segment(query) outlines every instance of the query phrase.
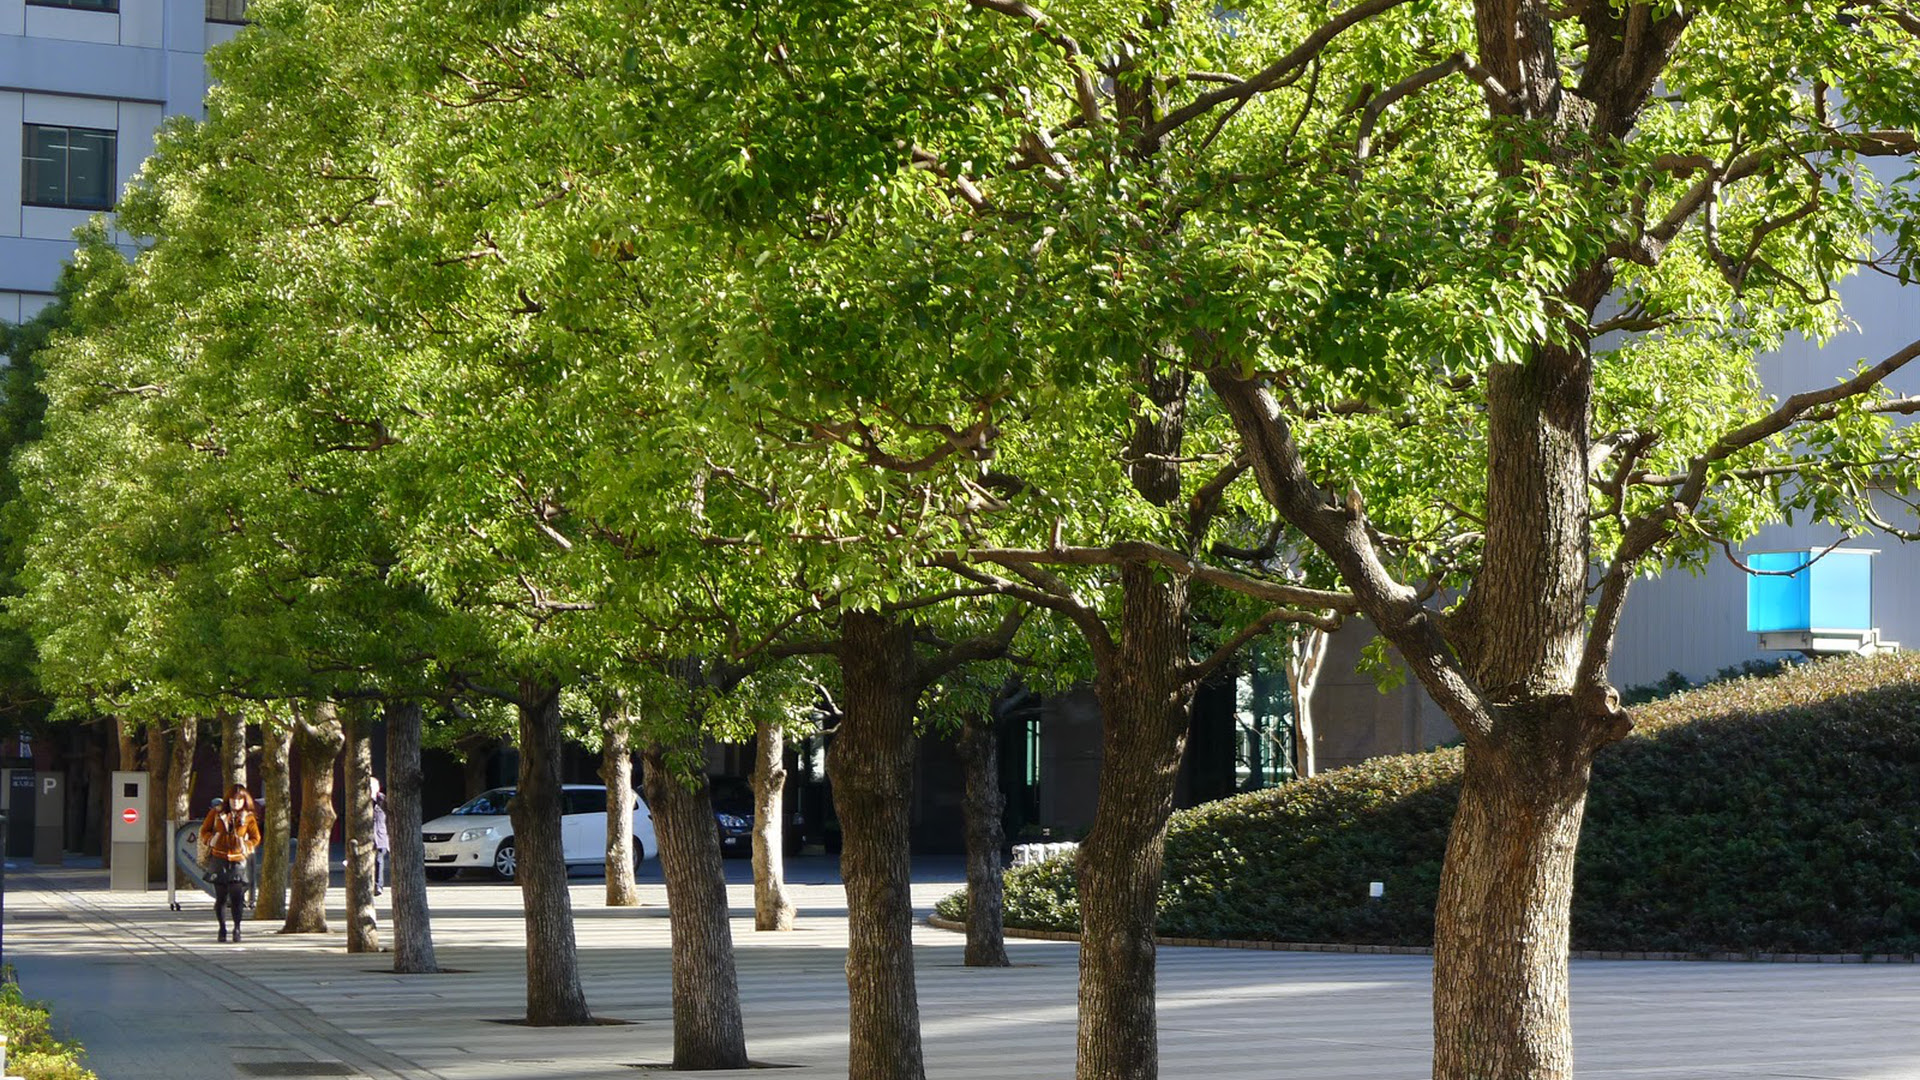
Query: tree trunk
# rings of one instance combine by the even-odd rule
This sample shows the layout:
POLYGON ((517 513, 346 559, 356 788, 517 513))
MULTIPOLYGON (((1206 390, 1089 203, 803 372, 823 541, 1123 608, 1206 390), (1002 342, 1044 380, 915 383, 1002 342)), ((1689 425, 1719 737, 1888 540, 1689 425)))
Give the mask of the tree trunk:
MULTIPOLYGON (((1567 1080, 1573 1076, 1571 1028, 1568 1007, 1568 947, 1575 855, 1588 787, 1592 751, 1576 749, 1568 755, 1542 752, 1553 737, 1504 742, 1469 740, 1460 802, 1450 836, 1436 909, 1434 990, 1435 1080, 1478 1080, 1483 1077, 1567 1080)), ((1528 721, 1504 716, 1511 729, 1550 733, 1567 722, 1548 714, 1528 721)))
POLYGON ((520 757, 517 793, 510 806, 517 863, 515 874, 521 888, 526 934, 527 986, 527 1023, 538 1027, 592 1024, 580 978, 562 837, 562 801, 561 758, 564 748, 558 684, 551 680, 523 682, 518 706, 520 757))
POLYGON ((472 799, 489 789, 486 775, 488 758, 501 744, 501 740, 495 736, 469 735, 459 739, 456 744, 462 755, 462 776, 465 799, 472 799))
POLYGON ((347 952, 367 953, 380 951, 373 892, 375 880, 375 854, 373 846, 373 809, 371 795, 372 776, 370 727, 372 715, 365 705, 355 704, 349 708, 346 719, 345 792, 343 801, 346 812, 347 862, 345 880, 347 927, 347 952))
POLYGON ((327 933, 329 928, 325 913, 330 874, 330 838, 337 816, 333 807, 334 765, 346 740, 333 702, 320 702, 313 706, 311 717, 301 717, 296 708, 293 752, 300 776, 301 798, 297 859, 292 871, 291 897, 282 933, 327 933))
POLYGON ((146 769, 149 773, 147 813, 148 883, 164 882, 166 875, 166 860, 171 856, 171 844, 167 843, 168 815, 172 806, 168 778, 170 765, 169 742, 165 726, 160 721, 149 721, 146 730, 146 769))
MULTIPOLYGON (((137 771, 139 767, 136 744, 127 721, 123 718, 116 717, 113 721, 115 756, 110 768, 115 771, 137 771)), ((110 812, 114 796, 110 787, 103 786, 100 793, 99 810, 104 820, 110 812)), ((103 868, 110 868, 113 845, 109 835, 102 844, 103 868)))
POLYGON ((861 1080, 924 1080, 924 1071, 912 951, 909 848, 909 799, 912 787, 913 719, 918 690, 910 624, 858 611, 844 616, 840 657, 846 701, 843 718, 828 752, 833 801, 843 834, 841 869, 848 901, 849 943, 846 964, 850 994, 850 1075, 861 1080))
POLYGON ((1163 578, 1157 569, 1134 564, 1122 569, 1123 600, 1118 653, 1099 674, 1096 685, 1103 716, 1103 752, 1094 825, 1079 853, 1079 893, 1082 916, 1077 1077, 1081 1080, 1150 1080, 1157 1076, 1156 959, 1154 936, 1165 833, 1186 736, 1193 690, 1186 680, 1191 641, 1185 580, 1163 578))
POLYGON ((192 798, 196 771, 195 767, 200 724, 197 719, 190 718, 180 722, 171 741, 171 753, 167 773, 168 816, 170 821, 190 820, 193 816, 192 798))
POLYGON ((277 716, 267 715, 262 724, 261 791, 260 795, 262 839, 260 870, 254 916, 257 921, 285 920, 288 912, 288 892, 290 864, 289 843, 292 825, 292 805, 290 763, 292 732, 277 716))
POLYGON ((674 1054, 672 1068, 677 1071, 743 1069, 748 1067, 730 924, 724 865, 698 743, 674 750, 653 742, 644 749, 643 783, 653 815, 667 892, 671 935, 674 1054), (683 767, 691 764, 691 785, 674 774, 675 758, 683 767))
POLYGON ((634 810, 631 754, 624 703, 615 703, 604 709, 601 717, 603 745, 599 774, 608 791, 606 815, 607 852, 605 863, 606 903, 609 907, 637 906, 640 902, 635 879, 636 856, 632 826, 634 810))
POLYGON ((221 780, 222 791, 230 790, 232 783, 248 783, 247 772, 246 720, 244 714, 228 710, 219 710, 216 714, 220 732, 221 780))
POLYGON ((756 723, 754 764, 751 779, 754 808, 752 846, 755 922, 755 931, 788 931, 794 928, 797 908, 785 889, 784 876, 785 830, 784 791, 787 774, 784 765, 784 731, 778 723, 762 720, 756 723))
MULTIPOLYGON (((180 721, 171 741, 171 751, 166 784, 168 826, 165 832, 165 859, 175 859, 174 823, 193 819, 192 799, 195 774, 195 758, 198 746, 199 722, 196 717, 180 721)), ((166 876, 163 864, 162 879, 166 876)))
POLYGON ((118 754, 118 769, 124 771, 134 771, 138 769, 138 747, 131 727, 124 718, 116 718, 113 723, 118 754))
POLYGON ((966 873, 968 900, 964 965, 976 967, 1005 967, 1011 965, 1005 949, 1003 870, 1001 854, 1004 843, 1003 818, 1005 799, 998 782, 998 735, 995 716, 990 712, 964 721, 957 736, 964 775, 963 811, 967 864, 966 873))
POLYGON ((1302 628, 1288 648, 1286 670, 1293 720, 1296 777, 1307 778, 1317 774, 1317 748, 1312 703, 1322 665, 1331 637, 1324 629, 1302 628))
POLYGON ((387 723, 387 804, 390 850, 394 963, 395 973, 431 973, 439 971, 433 943, 424 868, 424 844, 421 832, 423 816, 421 800, 422 768, 421 756, 422 712, 420 704, 409 702, 389 702, 384 710, 387 723))
POLYGON ((108 758, 114 751, 114 739, 108 723, 103 722, 94 726, 85 761, 86 800, 77 819, 81 824, 78 850, 87 854, 108 854, 112 845, 107 840, 106 816, 108 807, 111 766, 108 758))

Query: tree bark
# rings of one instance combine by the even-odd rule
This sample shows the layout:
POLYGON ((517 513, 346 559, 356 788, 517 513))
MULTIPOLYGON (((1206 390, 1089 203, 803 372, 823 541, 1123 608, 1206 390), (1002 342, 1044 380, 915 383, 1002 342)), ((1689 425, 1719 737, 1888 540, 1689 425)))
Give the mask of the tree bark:
POLYGON ((680 1071, 748 1068, 729 914, 724 866, 698 744, 675 749, 649 742, 644 751, 643 783, 653 815, 667 892, 672 946, 672 984, 674 1047, 673 1070, 680 1071), (684 766, 691 764, 689 783, 674 774, 675 757, 684 766))
POLYGON ((1004 937, 1004 899, 1002 849, 1004 842, 1003 816, 1006 801, 999 784, 997 719, 991 711, 963 722, 957 737, 964 774, 963 812, 967 863, 966 872, 968 903, 964 965, 976 967, 1009 967, 1004 937))
POLYGON ((1461 609, 1460 659, 1492 708, 1489 724, 1460 723, 1468 745, 1463 784, 1436 905, 1434 1008, 1436 1080, 1524 1075, 1529 1080, 1570 1080, 1573 1069, 1566 958, 1574 860, 1593 752, 1625 732, 1612 724, 1611 705, 1588 709, 1576 680, 1587 637, 1590 359, 1583 351, 1541 345, 1525 364, 1495 366, 1488 374, 1487 538, 1483 565, 1461 609))
POLYGON ((333 702, 316 703, 309 718, 294 710, 293 752, 302 785, 297 858, 292 870, 291 896, 282 933, 326 933, 329 929, 325 913, 330 874, 329 848, 332 829, 337 817, 333 806, 334 766, 346 740, 333 702))
POLYGON ((924 1080, 924 1071, 911 941, 909 799, 912 787, 913 721, 918 689, 910 624, 879 615, 854 611, 843 617, 840 660, 846 699, 843 718, 828 753, 833 798, 843 835, 841 869, 848 900, 849 943, 846 963, 850 994, 850 1075, 865 1080, 924 1080))
POLYGON ((192 717, 180 722, 171 741, 170 758, 167 773, 167 786, 168 816, 170 821, 190 820, 194 815, 191 803, 196 772, 195 768, 200 722, 192 717))
POLYGON ((527 1023, 538 1027, 592 1024, 580 978, 562 837, 561 756, 564 748, 558 682, 547 679, 523 681, 518 702, 520 758, 517 793, 510 806, 517 860, 516 877, 521 889, 526 933, 527 989, 527 1023))
POLYGON ((1225 371, 1210 371, 1207 378, 1233 415, 1267 499, 1335 563, 1370 620, 1459 727, 1467 743, 1467 776, 1436 906, 1434 1080, 1523 1077, 1527 1080, 1564 1080, 1571 1067, 1565 955, 1571 861, 1591 754, 1631 726, 1601 687, 1579 686, 1579 663, 1587 628, 1587 403, 1593 381, 1586 357, 1558 348, 1541 348, 1523 365, 1496 365, 1488 375, 1488 523, 1484 568, 1448 620, 1436 619, 1415 590, 1393 580, 1368 537, 1364 510, 1356 500, 1333 505, 1307 472, 1288 421, 1269 389, 1225 371))
POLYGON ((375 881, 375 855, 373 844, 372 768, 370 727, 372 715, 365 705, 355 704, 349 708, 344 727, 346 738, 344 804, 347 816, 347 860, 345 882, 347 917, 347 952, 352 953, 372 953, 380 950, 373 893, 375 881))
POLYGON ((138 746, 131 728, 125 718, 115 718, 114 729, 118 755, 116 768, 123 771, 134 771, 138 769, 138 746))
MULTIPOLYGON (((1568 1021, 1568 946, 1575 852, 1587 794, 1591 751, 1575 749, 1569 754, 1541 753, 1541 746, 1470 741, 1460 802, 1450 836, 1436 912, 1434 967, 1435 1077, 1457 1080, 1497 1077, 1564 1080, 1573 1076, 1571 1030, 1568 1021)), ((1515 729, 1549 732, 1567 722, 1551 715, 1535 716, 1533 725, 1515 723, 1515 729)))
MULTIPOLYGON (((135 739, 125 718, 116 717, 112 720, 115 751, 116 755, 110 769, 117 771, 137 771, 139 767, 135 739)), ((110 812, 113 794, 110 788, 103 786, 100 793, 100 812, 103 818, 110 812)), ((109 838, 102 841, 103 868, 111 868, 113 845, 109 838)), ((107 779, 111 782, 111 773, 107 779)))
POLYGON ((501 746, 501 740, 495 736, 469 735, 459 739, 456 744, 462 755, 462 776, 465 799, 471 799, 488 790, 486 775, 487 757, 501 746))
POLYGON ((289 726, 270 714, 262 723, 261 794, 261 825, 263 838, 254 919, 262 921, 286 919, 288 912, 288 891, 290 872, 289 842, 292 828, 292 806, 290 761, 293 736, 289 726))
POLYGON ((787 774, 784 765, 784 730, 775 722, 760 720, 755 725, 755 759, 751 777, 754 811, 752 845, 752 863, 754 874, 755 931, 791 931, 795 925, 796 907, 786 889, 784 881, 785 830, 784 793, 787 774))
POLYGON ((624 703, 614 703, 603 709, 601 718, 603 747, 599 774, 608 791, 606 815, 607 850, 605 862, 606 905, 610 907, 636 906, 640 903, 635 877, 636 852, 632 826, 634 810, 631 752, 624 703))
POLYGON ((166 819, 171 809, 171 798, 168 777, 170 767, 169 740, 166 727, 160 721, 149 721, 145 732, 146 769, 149 773, 147 814, 148 872, 149 883, 165 882, 166 874, 166 860, 171 857, 171 845, 167 841, 168 823, 166 819))
POLYGON ((103 721, 92 726, 85 759, 85 802, 74 819, 80 823, 80 835, 76 849, 87 854, 110 852, 112 844, 107 841, 106 815, 108 806, 111 767, 108 758, 114 749, 111 725, 103 721))
MULTIPOLYGON (((192 798, 195 774, 195 758, 198 746, 199 722, 197 718, 188 718, 179 722, 171 741, 166 787, 168 824, 165 833, 165 860, 175 859, 174 822, 187 821, 193 818, 192 798)), ((161 877, 165 877, 164 863, 161 877)))
POLYGON ((244 714, 224 709, 216 712, 220 732, 221 784, 223 794, 235 783, 247 784, 247 769, 246 721, 244 714))
POLYGON ((1186 581, 1134 563, 1121 570, 1123 594, 1118 652, 1095 679, 1103 717, 1103 754, 1094 824, 1079 853, 1079 895, 1082 915, 1077 1076, 1081 1080, 1153 1080, 1158 1069, 1155 927, 1165 834, 1188 726, 1193 687, 1186 681, 1191 635, 1186 581))
POLYGON ((425 876, 421 791, 422 707, 414 702, 388 702, 384 711, 387 724, 387 806, 391 872, 394 972, 419 974, 439 972, 433 941, 425 876))
POLYGON ((1295 775, 1306 779, 1317 774, 1317 746, 1312 703, 1323 661, 1330 643, 1330 634, 1317 628, 1302 628, 1288 647, 1286 670, 1294 728, 1295 775))

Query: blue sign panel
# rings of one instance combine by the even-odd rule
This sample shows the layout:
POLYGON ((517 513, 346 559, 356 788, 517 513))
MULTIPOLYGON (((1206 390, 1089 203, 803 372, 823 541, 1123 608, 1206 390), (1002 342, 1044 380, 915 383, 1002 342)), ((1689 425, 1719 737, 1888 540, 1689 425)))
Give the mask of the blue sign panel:
POLYGON ((1758 633, 1789 631, 1872 629, 1871 594, 1871 552, 1838 550, 1822 555, 1816 551, 1758 553, 1748 557, 1749 568, 1763 572, 1748 577, 1747 630, 1758 633))

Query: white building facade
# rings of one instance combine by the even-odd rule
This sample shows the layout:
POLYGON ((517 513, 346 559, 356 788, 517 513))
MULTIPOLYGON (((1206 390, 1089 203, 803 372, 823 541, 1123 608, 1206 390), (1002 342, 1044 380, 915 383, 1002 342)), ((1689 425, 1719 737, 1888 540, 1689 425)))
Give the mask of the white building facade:
MULTIPOLYGON (((1617 686, 1655 682, 1671 670, 1698 682, 1747 659, 1777 659, 1790 653, 1761 650, 1759 636, 1746 630, 1748 575, 1726 558, 1717 557, 1699 577, 1674 571, 1656 580, 1636 583, 1629 595, 1610 671, 1617 686)), ((1858 362, 1877 363, 1920 339, 1920 285, 1902 285, 1893 279, 1868 270, 1846 280, 1837 289, 1852 327, 1823 345, 1797 340, 1755 362, 1766 388, 1777 397, 1830 387, 1852 373, 1858 362)), ((1844 548, 1872 551, 1871 623, 1882 641, 1920 649, 1920 543, 1906 543, 1891 535, 1870 533, 1846 540, 1844 548)), ((1744 558, 1760 552, 1819 552, 1843 539, 1839 529, 1802 523, 1768 527, 1737 551, 1744 558)), ((1908 503, 1888 493, 1876 499, 1876 512, 1889 523, 1904 530, 1920 529, 1920 518, 1908 503)), ((1920 360, 1891 377, 1887 385, 1899 396, 1920 395, 1920 360)))
MULTIPOLYGON (((1612 684, 1623 689, 1658 682, 1672 671, 1697 684, 1745 661, 1799 658, 1801 653, 1763 649, 1760 636, 1748 630, 1748 572, 1720 554, 1697 576, 1678 570, 1632 584, 1610 666, 1612 684)), ((1335 635, 1314 700, 1317 760, 1323 771, 1383 754, 1417 751, 1458 738, 1457 730, 1430 697, 1410 680, 1383 694, 1371 675, 1355 669, 1372 631, 1361 622, 1335 635)), ((1920 339, 1920 284, 1904 285, 1882 274, 1864 270, 1836 286, 1851 327, 1822 344, 1797 339, 1754 361, 1766 389, 1777 398, 1828 387, 1852 374, 1859 362, 1877 363, 1920 339)), ((1920 542, 1908 543, 1884 533, 1867 533, 1846 539, 1841 549, 1871 551, 1871 624, 1880 642, 1920 649, 1920 542)), ((1801 522, 1768 527, 1732 553, 1744 562, 1757 553, 1798 551, 1817 554, 1844 540, 1838 528, 1801 522)), ((1898 529, 1920 530, 1913 497, 1888 492, 1876 497, 1876 513, 1898 529)), ((1920 360, 1888 379, 1888 388, 1898 396, 1920 396, 1920 360)))
POLYGON ((52 299, 52 288, 73 250, 72 233, 95 212, 111 209, 120 191, 153 149, 155 131, 169 115, 202 115, 207 82, 205 51, 237 34, 244 18, 245 0, 0 0, 0 321, 17 322, 32 317, 52 299))

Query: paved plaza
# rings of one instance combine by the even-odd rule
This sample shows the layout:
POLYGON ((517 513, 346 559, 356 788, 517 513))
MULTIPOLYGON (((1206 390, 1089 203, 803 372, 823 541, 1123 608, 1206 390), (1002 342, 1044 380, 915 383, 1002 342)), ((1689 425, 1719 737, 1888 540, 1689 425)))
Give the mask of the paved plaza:
MULTIPOLYGON (((208 900, 184 895, 184 912, 167 910, 164 892, 111 893, 102 870, 13 868, 5 879, 4 951, 29 996, 51 1002, 57 1027, 85 1044, 101 1080, 214 1080, 266 1076, 512 1080, 565 1077, 598 1080, 672 1074, 667 920, 657 866, 650 866, 641 908, 607 910, 599 880, 576 877, 572 893, 586 994, 596 1016, 623 1023, 588 1028, 530 1029, 511 1022, 524 1014, 523 932, 517 888, 482 881, 430 886, 438 958, 451 974, 394 976, 388 955, 347 955, 337 907, 334 934, 284 937, 251 923, 243 945, 217 944, 208 900)), ((1580 1077, 1590 1080, 1920 1080, 1920 966, 1581 961, 1574 964, 1573 989, 1580 1077)), ((1167 948, 1159 954, 1162 1076, 1189 1079, 1415 1080, 1428 1074, 1428 960, 1418 957, 1167 948)), ((921 925, 914 942, 929 1077, 941 1080, 1072 1076, 1076 945, 1011 940, 1012 969, 965 969, 960 936, 921 925)), ((829 859, 799 859, 792 868, 802 927, 791 934, 754 933, 745 863, 729 864, 742 993, 751 1057, 792 1077, 846 1076, 845 902, 829 859)), ((925 862, 913 896, 922 913, 959 882, 957 863, 925 862)))

